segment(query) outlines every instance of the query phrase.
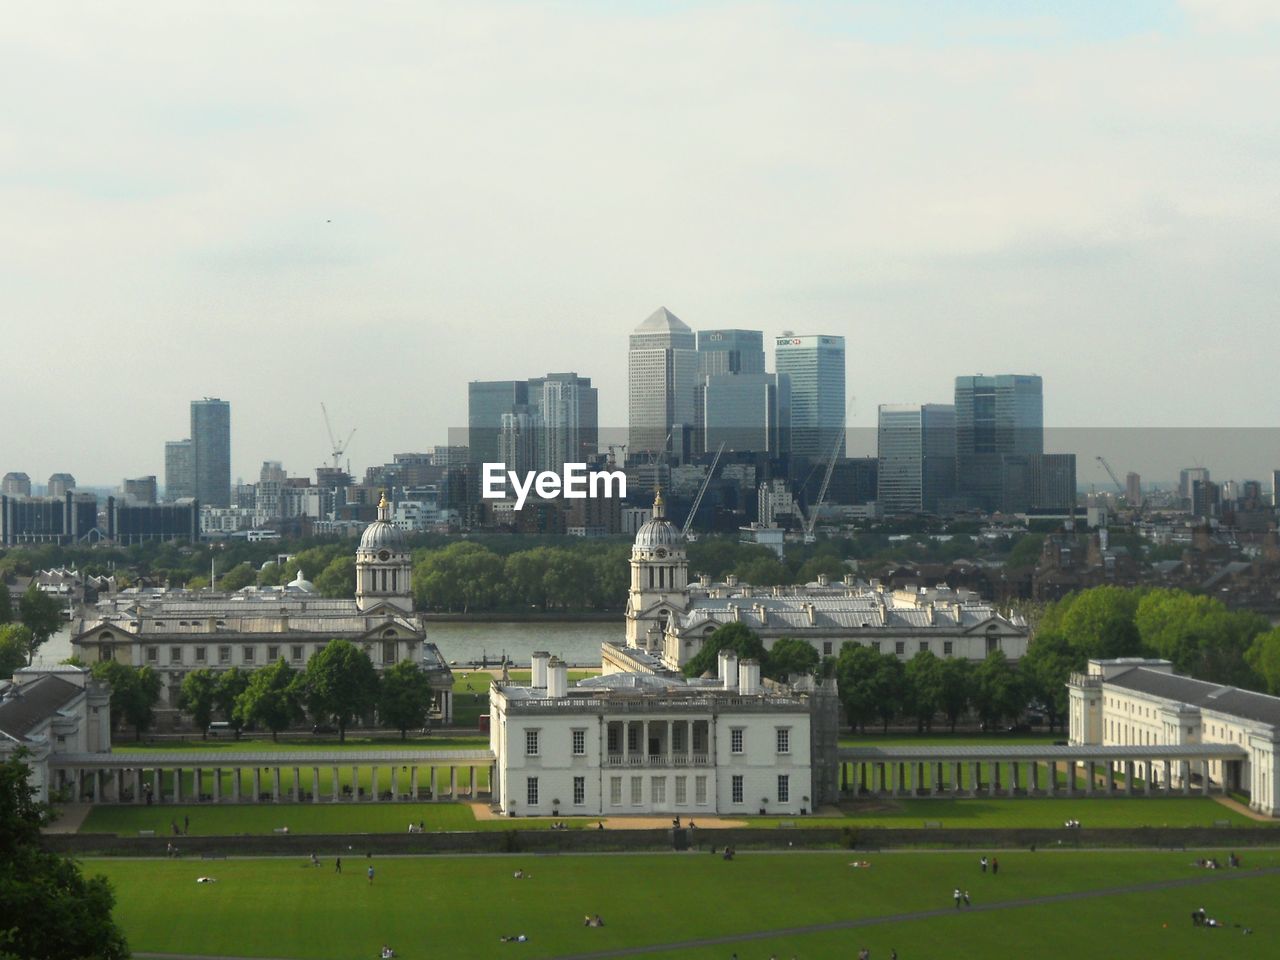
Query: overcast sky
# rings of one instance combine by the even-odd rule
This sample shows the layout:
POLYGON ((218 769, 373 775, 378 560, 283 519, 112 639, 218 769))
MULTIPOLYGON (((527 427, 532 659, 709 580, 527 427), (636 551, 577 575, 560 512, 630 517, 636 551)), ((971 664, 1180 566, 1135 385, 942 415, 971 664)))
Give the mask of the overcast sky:
MULTIPOLYGON (((0 470, 26 470, 38 484, 61 469, 90 484, 163 471, 163 441, 188 436, 188 400, 213 395, 232 402, 233 475, 254 479, 264 458, 304 475, 327 457, 322 399, 342 432, 359 428, 349 453, 355 469, 440 442, 466 420, 466 382, 576 369, 600 386, 602 425, 625 426, 627 333, 661 304, 694 326, 844 334, 855 426, 872 426, 879 402, 949 402, 955 374, 1017 372, 1043 375, 1047 423, 1064 426, 1271 426, 1280 423, 1275 373, 1280 350, 1280 5, 1270 0, 1006 2, 728 3, 180 3, 166 2, 26 4, 8 9, 0 39, 0 315, 3 319, 0 470)), ((1260 453, 1259 464, 1280 466, 1280 449, 1260 453)))

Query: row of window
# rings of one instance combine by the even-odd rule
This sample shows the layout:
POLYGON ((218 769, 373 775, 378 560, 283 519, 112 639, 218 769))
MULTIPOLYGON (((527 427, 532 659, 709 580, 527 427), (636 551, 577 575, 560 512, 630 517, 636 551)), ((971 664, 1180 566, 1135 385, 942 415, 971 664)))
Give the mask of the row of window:
MULTIPOLYGON (((996 636, 987 636, 986 641, 986 652, 990 653, 1000 649, 1000 638, 996 636)), ((942 644, 942 655, 946 657, 954 656, 954 641, 944 640, 942 644)), ((894 653, 898 656, 905 656, 907 652, 907 641, 894 641, 894 653)), ((830 656, 835 654, 834 641, 823 641, 823 656, 830 656)), ((917 641, 916 653, 923 653, 931 650, 930 641, 926 640, 917 641)), ((878 653, 884 652, 882 641, 871 641, 866 644, 869 648, 878 653)))
MULTIPOLYGON (((398 644, 394 641, 383 641, 381 649, 383 664, 393 664, 397 662, 398 644)), ((217 664, 228 666, 233 663, 234 648, 230 644, 216 647, 217 664)), ((244 644, 240 649, 240 663, 248 665, 256 664, 258 646, 244 644)), ((202 645, 189 648, 193 651, 194 663, 203 664, 211 662, 209 658, 210 648, 202 645)), ((185 662, 185 646, 170 646, 168 664, 181 664, 185 662)), ((305 661, 305 647, 299 644, 289 646, 289 659, 296 664, 305 661)), ((265 663, 274 663, 283 656, 283 647, 278 645, 267 645, 265 663)), ((145 656, 147 664, 159 664, 161 647, 153 645, 145 647, 145 656)), ((112 660, 111 647, 103 645, 100 660, 112 660)), ((324 645, 320 644, 316 648, 317 653, 324 645)))
MULTIPOLYGON (((540 728, 526 728, 525 733, 525 756, 540 756, 540 728)), ((584 756, 586 752, 586 728, 574 728, 571 732, 571 748, 573 756, 584 756)), ((777 727, 775 731, 775 745, 777 754, 790 754, 790 727, 777 727)), ((742 754, 745 749, 745 728, 735 727, 730 729, 730 748, 732 754, 742 754)), ((672 726, 672 749, 678 753, 684 752, 683 727, 672 726)), ((637 727, 628 726, 628 749, 639 751, 637 727)), ((611 753, 617 752, 617 728, 610 728, 608 735, 608 745, 611 753)), ((699 738, 695 735, 695 750, 699 738)))
MULTIPOLYGON (((649 781, 650 791, 649 803, 656 806, 666 805, 667 777, 651 777, 649 781)), ((641 806, 644 802, 644 777, 633 775, 630 779, 630 806, 641 806)), ((735 804, 745 804, 745 775, 733 775, 731 782, 731 802, 735 804)), ((535 806, 540 804, 539 776, 526 777, 526 805, 535 806)), ((688 804, 687 777, 677 775, 674 779, 674 803, 678 806, 688 804)), ((610 777, 610 805, 621 806, 623 801, 623 776, 610 777)), ((585 776, 574 776, 572 786, 572 803, 576 806, 585 805, 585 776)), ((695 776, 694 781, 694 803, 700 805, 707 804, 707 776, 695 776)), ((779 774, 776 782, 778 803, 789 803, 789 774, 779 774)), ((558 804, 560 799, 554 798, 552 802, 558 804)))

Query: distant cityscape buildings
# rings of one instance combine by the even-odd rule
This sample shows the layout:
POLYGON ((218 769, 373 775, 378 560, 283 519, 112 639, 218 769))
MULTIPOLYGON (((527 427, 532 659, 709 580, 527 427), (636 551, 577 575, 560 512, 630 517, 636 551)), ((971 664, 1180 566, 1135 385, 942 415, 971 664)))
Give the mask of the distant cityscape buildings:
POLYGON ((829 457, 834 448, 838 457, 845 456, 844 432, 846 412, 846 363, 844 338, 840 336, 818 335, 797 335, 785 330, 775 341, 775 368, 778 375, 789 378, 790 394, 790 454, 818 459, 829 457))
POLYGON ((956 485, 956 429, 955 406, 946 404, 891 404, 879 406, 877 443, 878 459, 878 503, 885 514, 921 513, 939 513, 941 505, 953 498, 956 485))
POLYGON ((230 407, 229 402, 214 398, 191 401, 190 410, 194 496, 202 503, 215 507, 226 507, 231 505, 230 434, 230 407))
POLYGON ((683 446, 683 434, 695 427, 695 384, 699 368, 699 359, 696 336, 689 326, 664 307, 660 307, 635 329, 630 337, 628 356, 628 447, 631 454, 660 454, 670 449, 667 437, 678 450, 683 446))

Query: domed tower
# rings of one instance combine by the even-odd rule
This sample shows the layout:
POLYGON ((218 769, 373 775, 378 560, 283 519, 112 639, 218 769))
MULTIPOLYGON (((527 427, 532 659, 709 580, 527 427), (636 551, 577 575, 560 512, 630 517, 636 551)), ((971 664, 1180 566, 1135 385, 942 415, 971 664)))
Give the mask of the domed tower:
POLYGON ((383 604, 387 604, 407 613, 413 610, 410 554, 405 547, 402 532, 390 522, 390 504, 383 493, 378 506, 378 519, 364 530, 356 556, 356 606, 362 612, 383 604))
POLYGON ((661 653, 663 636, 671 617, 688 610, 688 564, 684 539, 679 529, 665 517, 664 504, 660 489, 655 496, 652 517, 639 528, 635 539, 630 560, 631 580, 626 613, 628 646, 639 647, 654 653, 661 653))

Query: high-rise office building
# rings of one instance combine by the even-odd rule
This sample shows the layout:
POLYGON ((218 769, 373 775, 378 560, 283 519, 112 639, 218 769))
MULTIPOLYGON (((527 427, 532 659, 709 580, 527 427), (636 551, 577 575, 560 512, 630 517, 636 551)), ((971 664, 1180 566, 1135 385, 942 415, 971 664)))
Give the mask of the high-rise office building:
POLYGON ((978 508, 988 511, 1026 509, 1021 505, 1006 503, 1004 493, 1006 468, 1002 461, 1005 456, 1027 457, 1043 454, 1043 402, 1041 377, 1032 375, 958 376, 955 382, 955 407, 957 446, 957 492, 978 508))
POLYGON ((470 460, 475 463, 502 462, 499 454, 500 434, 503 416, 512 413, 529 413, 529 384, 527 380, 502 380, 498 381, 471 381, 468 386, 468 443, 470 460))
POLYGON ((191 401, 190 410, 193 472, 195 495, 202 505, 225 507, 231 506, 230 426, 229 402, 214 398, 191 401))
POLYGON ((791 428, 790 451, 793 455, 826 459, 835 448, 838 458, 845 454, 844 431, 846 404, 845 342, 842 336, 812 335, 796 335, 785 331, 775 342, 775 367, 777 375, 789 377, 791 405, 791 428))
POLYGON ((1272 491, 1272 503, 1273 507, 1280 508, 1280 469, 1272 471, 1271 481, 1272 491))
POLYGON ((190 438, 178 441, 168 441, 165 445, 165 500, 172 501, 195 496, 193 444, 190 438))
POLYGON ((698 375, 737 374, 765 373, 765 357, 762 331, 738 329, 702 330, 696 334, 699 365, 698 375))
POLYGON ((727 450, 769 453, 774 456, 782 455, 790 430, 790 403, 789 380, 786 376, 758 372, 713 374, 703 376, 698 391, 701 403, 699 422, 700 447, 695 446, 695 450, 713 452, 723 443, 727 450))
POLYGON ((1201 467, 1182 468, 1179 479, 1179 496, 1183 503, 1184 509, 1192 510, 1193 506, 1194 484, 1198 482, 1208 482, 1211 478, 1209 469, 1201 467))
POLYGON ((598 392, 589 378, 570 373, 553 373, 529 380, 529 404, 540 420, 540 433, 538 437, 538 468, 560 472, 564 464, 587 462, 598 453, 599 438, 598 417, 598 392))
POLYGON ((11 497, 30 497, 32 488, 29 475, 24 472, 8 472, 0 482, 0 494, 11 497))
POLYGON ((1131 471, 1126 474, 1125 483, 1125 491, 1126 499, 1130 506, 1136 507, 1141 505, 1142 501, 1141 484, 1141 476, 1136 472, 1131 471))
POLYGON ((76 481, 73 475, 63 472, 58 472, 49 476, 45 494, 50 497, 63 498, 66 493, 74 491, 76 487, 76 481))
POLYGON ((1191 513, 1198 518, 1209 518, 1218 516, 1221 512, 1222 499, 1220 486, 1209 479, 1196 479, 1191 482, 1191 513))
POLYGON ((891 404, 879 406, 877 444, 878 463, 877 480, 877 501, 883 511, 889 514, 938 512, 940 502, 954 496, 956 469, 956 426, 954 406, 942 404, 891 404))
POLYGON ((123 500, 127 505, 140 505, 155 504, 157 500, 157 478, 154 474, 142 477, 125 479, 122 484, 123 500))
POLYGON ((661 453, 668 449, 666 439, 671 434, 673 448, 682 449, 684 433, 693 431, 696 422, 695 391, 699 361, 695 334, 686 324, 663 306, 640 324, 630 336, 628 358, 628 386, 629 454, 661 453))

